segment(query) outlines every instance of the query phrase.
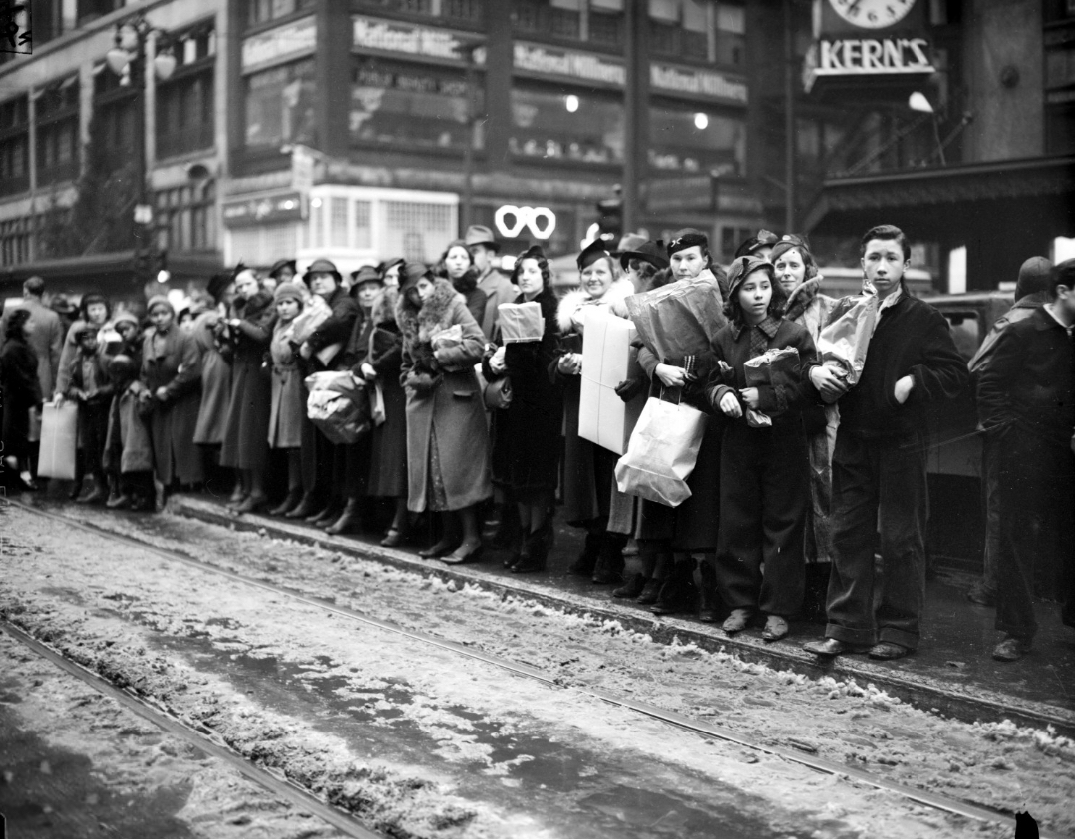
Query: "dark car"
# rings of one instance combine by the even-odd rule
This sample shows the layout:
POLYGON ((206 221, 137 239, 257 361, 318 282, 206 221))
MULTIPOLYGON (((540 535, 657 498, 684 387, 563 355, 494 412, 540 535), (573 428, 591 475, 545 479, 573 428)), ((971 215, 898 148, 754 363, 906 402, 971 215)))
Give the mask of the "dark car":
MULTIPOLYGON (((927 534, 927 549, 932 567, 975 572, 981 572, 985 529, 984 498, 981 480, 982 449, 981 436, 976 432, 977 416, 972 383, 956 398, 931 405, 928 415, 929 436, 928 477, 930 500, 930 519, 927 534)), ((973 357, 994 323, 1012 307, 1014 300, 1011 292, 992 291, 949 295, 921 296, 922 300, 938 309, 948 321, 956 347, 967 362, 973 357)))

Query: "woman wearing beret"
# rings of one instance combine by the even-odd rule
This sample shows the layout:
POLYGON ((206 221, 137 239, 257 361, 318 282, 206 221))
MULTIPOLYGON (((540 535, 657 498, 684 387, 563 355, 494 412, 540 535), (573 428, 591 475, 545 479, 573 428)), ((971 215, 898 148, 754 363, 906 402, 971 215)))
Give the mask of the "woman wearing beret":
POLYGON ((533 246, 518 257, 512 279, 521 292, 514 303, 539 303, 544 323, 544 333, 539 341, 503 344, 483 361, 484 375, 491 382, 509 375, 513 396, 508 408, 495 413, 494 454, 494 479, 508 491, 518 506, 523 538, 519 548, 507 562, 514 574, 544 570, 552 539, 551 513, 559 474, 559 456, 563 405, 560 385, 550 380, 549 371, 558 358, 559 332, 556 315, 557 301, 550 284, 549 264, 541 247, 533 246))
POLYGON ((482 358, 485 341, 483 332, 449 281, 434 278, 424 264, 407 264, 395 315, 403 338, 401 381, 406 391, 408 474, 408 509, 417 513, 427 509, 444 514, 443 537, 435 544, 419 553, 423 558, 442 557, 449 563, 479 560, 482 549, 476 506, 491 495, 487 418, 474 366, 482 358))
POLYGON ((292 282, 281 282, 273 293, 276 311, 276 319, 270 344, 271 376, 271 395, 268 431, 268 443, 271 449, 282 449, 286 451, 288 470, 288 492, 282 502, 270 511, 270 515, 283 516, 298 504, 302 495, 301 468, 301 430, 306 407, 303 397, 302 377, 295 351, 291 341, 291 328, 294 320, 303 309, 305 295, 299 285, 292 282))
POLYGON ((614 480, 614 468, 619 455, 579 436, 579 420, 584 328, 587 314, 596 311, 608 312, 613 305, 636 292, 630 278, 617 276, 616 263, 601 240, 596 240, 579 254, 577 264, 580 274, 580 288, 564 295, 557 308, 557 320, 561 338, 558 357, 551 371, 563 387, 564 445, 563 494, 566 522, 586 530, 584 551, 568 569, 569 573, 592 578, 597 584, 617 581, 623 566, 622 552, 627 540, 627 535, 607 532, 612 496, 618 492, 614 480))
POLYGON ((165 296, 155 296, 148 303, 148 316, 154 328, 144 337, 142 356, 142 380, 149 392, 151 411, 148 422, 153 448, 155 473, 166 492, 176 483, 190 485, 203 480, 202 462, 192 442, 200 400, 200 362, 198 350, 192 337, 177 327, 175 309, 165 296))
POLYGON ((271 396, 271 377, 264 359, 271 339, 274 314, 273 296, 263 290, 253 270, 244 269, 235 276, 235 296, 227 322, 218 324, 219 334, 227 340, 232 352, 232 383, 221 453, 221 465, 238 469, 241 483, 241 497, 230 505, 238 513, 252 512, 264 506, 268 500, 265 485, 268 455, 268 432, 271 396))

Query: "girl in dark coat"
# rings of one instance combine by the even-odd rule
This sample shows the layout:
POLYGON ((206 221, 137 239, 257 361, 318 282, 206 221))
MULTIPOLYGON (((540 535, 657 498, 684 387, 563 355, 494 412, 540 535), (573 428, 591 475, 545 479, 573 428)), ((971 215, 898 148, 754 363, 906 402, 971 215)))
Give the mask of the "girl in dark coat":
POLYGON ((559 456, 563 406, 560 386, 549 379, 549 370, 558 356, 559 336, 556 314, 557 300, 549 284, 549 265, 542 248, 535 246, 520 254, 511 279, 523 292, 514 300, 516 304, 535 302, 540 305, 545 324, 545 333, 540 341, 502 345, 484 361, 484 374, 490 382, 510 375, 513 398, 507 409, 495 412, 494 479, 508 489, 518 505, 524 540, 509 564, 514 573, 523 573, 544 570, 552 535, 550 513, 559 475, 559 456))
POLYGON ((441 257, 440 262, 434 272, 436 276, 449 279, 456 291, 463 295, 468 309, 480 325, 484 316, 488 298, 485 292, 478 288, 478 272, 474 265, 473 257, 463 240, 459 239, 450 243, 441 257))
POLYGON ((0 359, 0 384, 2 416, 4 470, 7 488, 17 491, 36 488, 31 478, 29 466, 30 448, 30 409, 40 409, 43 402, 41 388, 37 373, 38 359, 28 343, 30 329, 31 311, 17 308, 8 319, 0 359))
POLYGON ((148 313, 154 328, 144 339, 142 359, 142 379, 152 399, 152 410, 148 421, 153 445, 155 475, 167 492, 175 481, 188 486, 203 480, 202 462, 193 442, 193 433, 199 406, 200 361, 197 348, 192 337, 177 327, 175 309, 164 296, 156 296, 149 301, 148 313))
POLYGON ((264 506, 268 500, 265 483, 268 454, 268 431, 271 400, 271 376, 264 359, 271 339, 274 316, 273 297, 262 289, 253 270, 243 269, 235 277, 235 297, 227 321, 217 324, 218 335, 231 346, 232 366, 232 382, 220 459, 221 465, 237 469, 242 483, 242 495, 238 502, 229 502, 229 506, 238 513, 252 512, 264 506))
POLYGON ((796 349, 803 372, 817 360, 814 342, 806 328, 782 317, 786 297, 781 285, 775 281, 772 263, 748 255, 735 259, 729 273, 729 297, 724 311, 730 322, 717 333, 713 343, 715 366, 705 391, 710 404, 730 419, 722 439, 720 488, 721 531, 717 554, 716 583, 722 599, 733 610, 722 627, 728 634, 743 630, 757 610, 767 615, 763 638, 772 642, 788 635, 787 618, 800 609, 804 587, 804 533, 809 501, 808 450, 801 412, 811 388, 802 373, 783 383, 746 386, 744 363, 771 350, 796 349), (763 413, 770 420, 766 427, 752 427, 746 417, 751 411, 763 413))

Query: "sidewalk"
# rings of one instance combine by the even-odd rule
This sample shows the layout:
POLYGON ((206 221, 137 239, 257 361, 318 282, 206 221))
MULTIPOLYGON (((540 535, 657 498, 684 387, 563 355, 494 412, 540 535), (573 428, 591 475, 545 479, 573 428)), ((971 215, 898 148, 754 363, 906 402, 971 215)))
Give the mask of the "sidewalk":
POLYGON ((1019 663, 1003 664, 989 657, 998 635, 993 629, 994 610, 969 603, 963 596, 972 580, 948 577, 927 581, 923 642, 917 654, 895 662, 875 662, 863 656, 843 656, 827 663, 801 650, 802 642, 823 635, 823 625, 793 620, 789 639, 769 645, 761 640, 759 628, 728 638, 717 624, 704 624, 689 616, 658 617, 630 601, 611 599, 612 586, 599 586, 565 572, 581 548, 581 532, 559 524, 546 573, 515 575, 502 567, 503 551, 487 551, 483 563, 455 566, 419 558, 414 551, 380 548, 378 533, 334 538, 311 526, 261 515, 235 516, 218 503, 201 496, 178 495, 168 500, 170 513, 245 530, 264 529, 273 536, 309 542, 395 566, 478 585, 498 593, 525 596, 565 610, 600 615, 668 644, 673 640, 737 654, 741 659, 818 678, 826 675, 870 684, 919 708, 970 722, 1010 720, 1019 725, 1041 728, 1051 725, 1060 733, 1075 738, 1075 631, 1060 624, 1058 603, 1037 603, 1040 632, 1033 652, 1019 663))

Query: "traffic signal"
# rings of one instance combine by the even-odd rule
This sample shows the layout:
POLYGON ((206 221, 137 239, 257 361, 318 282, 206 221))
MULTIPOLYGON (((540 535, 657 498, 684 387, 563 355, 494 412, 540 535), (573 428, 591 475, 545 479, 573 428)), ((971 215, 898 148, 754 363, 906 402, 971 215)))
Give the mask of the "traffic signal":
POLYGON ((623 212, 622 200, 618 197, 600 200, 596 206, 599 214, 597 223, 600 238, 606 241, 615 242, 622 236, 623 229, 622 210, 623 212))

